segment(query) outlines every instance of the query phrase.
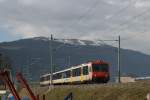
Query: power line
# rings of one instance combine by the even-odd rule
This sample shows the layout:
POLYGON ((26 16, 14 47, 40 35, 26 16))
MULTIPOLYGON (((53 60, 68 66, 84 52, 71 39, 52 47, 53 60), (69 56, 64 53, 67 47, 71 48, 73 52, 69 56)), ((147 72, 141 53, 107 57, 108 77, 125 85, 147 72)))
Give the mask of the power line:
MULTIPOLYGON (((98 1, 94 3, 84 14, 79 17, 78 22, 82 22, 81 21, 87 14, 88 13, 94 9, 95 8, 97 8, 94 6, 97 6, 99 2, 100 1, 98 1)), ((118 25, 121 26, 127 24, 128 24, 127 28, 130 24, 127 23, 130 23, 130 20, 134 20, 139 17, 142 16, 143 16, 144 13, 148 13, 146 12, 150 10, 150 9, 147 10, 139 14, 134 16, 129 20, 118 25)), ((128 9, 131 5, 130 6, 131 2, 129 5, 121 9, 114 14, 109 18, 109 20, 123 12, 124 10, 128 9)), ((119 32, 124 29, 120 29, 116 32, 119 32)), ((136 0, 135 3, 138 1, 139 0, 136 0)), ((71 27, 74 23, 70 25, 71 27)), ((118 29, 118 27, 114 28, 117 29, 118 29)))
POLYGON ((96 8, 96 7, 99 3, 101 0, 97 0, 85 13, 79 17, 78 21, 79 23, 82 19, 83 21, 83 17, 84 19, 88 13, 89 15, 89 13, 93 11, 92 10, 96 8))
MULTIPOLYGON (((101 22, 104 22, 113 18, 114 17, 119 15, 131 6, 131 2, 130 1, 129 5, 126 6, 122 8, 113 14, 106 20, 102 20, 101 22)), ((90 10, 86 12, 85 13, 84 15, 86 15, 84 16, 82 17, 85 17, 87 15, 85 14, 91 11, 90 10)), ((80 21, 78 22, 81 22, 81 19, 84 19, 82 18, 78 20, 80 21)), ((136 3, 137 1, 137 0, 134 2, 136 3)), ((98 5, 97 3, 96 5, 98 5)), ((94 7, 93 6, 93 8, 94 8, 94 7)), ((96 7, 95 6, 95 8, 96 8, 96 7)), ((93 16, 93 15, 92 14, 92 16, 93 16)))
MULTIPOLYGON (((92 10, 96 8, 96 7, 99 3, 101 0, 97 0, 88 10, 87 8, 87 11, 80 16, 78 17, 78 21, 74 23, 73 23, 70 25, 68 26, 71 27, 76 23, 82 22, 80 21, 84 19, 82 18, 85 18, 88 13, 91 12, 92 12, 92 10)), ((62 32, 63 33, 65 30, 62 32)))
MULTIPOLYGON (((137 36, 139 36, 139 34, 137 35, 137 33, 129 37, 123 38, 122 41, 129 40, 133 38, 136 38, 137 36)), ((140 32, 140 33, 143 33, 148 31, 145 30, 140 32)), ((147 16, 147 17, 150 17, 150 16, 147 16)), ((132 23, 130 25, 132 24, 132 23)), ((145 18, 144 19, 145 19, 145 18)), ((135 19, 136 20, 136 19, 135 19)), ((140 35, 141 35, 141 34, 140 35)), ((143 35, 143 34, 142 35, 143 35)))
MULTIPOLYGON (((99 1, 96 1, 83 15, 79 16, 77 24, 78 23, 80 23, 83 19, 84 18, 85 18, 88 13, 91 12, 92 12, 92 10, 96 8, 96 7, 99 3, 99 1)), ((109 19, 109 20, 118 15, 127 9, 131 6, 131 3, 128 4, 130 5, 128 5, 125 7, 124 7, 112 15, 109 19)), ((128 23, 129 22, 124 22, 126 23, 122 23, 121 25, 128 23)), ((75 24, 73 23, 70 25, 70 27, 75 24)), ((102 20, 102 22, 105 22, 107 20, 102 20)), ((137 0, 133 3, 135 3, 139 0, 137 0)), ((135 17, 136 17, 136 16, 135 15, 135 17)), ((65 31, 65 30, 64 29, 64 31, 65 31)))
MULTIPOLYGON (((131 2, 126 6, 117 11, 113 14, 106 20, 101 20, 104 22, 108 20, 112 19, 117 16, 124 12, 125 11, 130 7, 132 3, 131 2)), ((135 3, 139 0, 135 0, 134 3, 135 3)))
MULTIPOLYGON (((122 41, 124 41, 132 39, 137 37, 138 36, 140 35, 138 34, 139 35, 136 34, 130 37, 123 38, 122 41)), ((146 31, 141 31, 143 32, 139 32, 141 33, 148 32, 146 31)), ((143 34, 142 33, 142 35, 143 35, 143 34)))
MULTIPOLYGON (((92 12, 93 9, 95 9, 97 5, 99 4, 100 1, 102 2, 101 0, 98 0, 83 15, 79 16, 78 21, 74 23, 71 24, 71 25, 69 25, 69 27, 72 27, 75 23, 80 23, 86 17, 87 14, 90 14, 90 12, 92 12)), ((115 13, 109 18, 109 20, 123 12, 124 10, 128 9, 131 6, 130 4, 132 3, 129 3, 129 5, 126 6, 126 7, 124 7, 115 13)), ((106 20, 103 20, 101 22, 103 22, 104 23, 106 20)), ((63 33, 65 30, 62 32, 63 33)), ((135 2, 136 2, 137 0, 135 2)), ((92 15, 93 16, 93 15, 92 15)), ((107 19, 108 20, 108 19, 107 19)))
MULTIPOLYGON (((130 4, 124 7, 118 11, 116 12, 112 15, 110 15, 112 16, 108 18, 109 20, 113 18, 114 17, 118 16, 119 15, 130 7, 131 5, 130 6, 131 2, 130 4)), ((138 0, 136 0, 136 1, 137 1, 138 0)))
MULTIPOLYGON (((122 39, 122 41, 129 40, 133 38, 137 38, 135 37, 139 36, 139 33, 137 36, 137 33, 135 33, 135 34, 129 37, 126 37, 122 39)), ((143 31, 139 32, 141 33, 148 32, 145 30, 143 31)), ((132 23, 128 24, 128 26, 126 28, 130 26, 130 25, 134 23, 132 23)), ((133 21, 137 19, 138 18, 134 19, 133 20, 133 21)), ((149 17, 148 15, 147 17, 149 17)), ((144 17, 144 19, 145 19, 145 18, 144 17)), ((142 35, 143 35, 143 34, 142 33, 142 35)))
POLYGON ((143 12, 136 15, 132 17, 131 18, 131 19, 118 25, 119 27, 120 25, 119 31, 118 29, 117 31, 118 27, 114 27, 116 28, 112 30, 116 30, 115 33, 119 33, 120 32, 126 28, 130 26, 132 21, 140 17, 144 16, 144 14, 148 12, 150 9, 148 9, 144 11, 143 12), (124 25, 126 25, 126 27, 124 28, 121 27, 124 25), (128 23, 129 23, 129 24, 128 25, 128 23))

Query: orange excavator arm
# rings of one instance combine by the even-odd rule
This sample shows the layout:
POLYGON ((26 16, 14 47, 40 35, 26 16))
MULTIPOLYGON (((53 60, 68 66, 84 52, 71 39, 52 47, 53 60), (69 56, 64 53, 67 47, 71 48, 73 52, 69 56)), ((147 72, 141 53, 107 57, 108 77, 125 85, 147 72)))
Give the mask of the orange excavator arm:
POLYGON ((27 83, 27 81, 23 78, 22 74, 18 72, 16 76, 17 80, 19 81, 23 88, 24 87, 26 89, 29 95, 32 100, 37 100, 32 91, 27 83))
POLYGON ((13 95, 15 99, 16 100, 21 100, 18 93, 17 92, 10 78, 9 73, 8 71, 0 70, 0 78, 7 86, 13 95))

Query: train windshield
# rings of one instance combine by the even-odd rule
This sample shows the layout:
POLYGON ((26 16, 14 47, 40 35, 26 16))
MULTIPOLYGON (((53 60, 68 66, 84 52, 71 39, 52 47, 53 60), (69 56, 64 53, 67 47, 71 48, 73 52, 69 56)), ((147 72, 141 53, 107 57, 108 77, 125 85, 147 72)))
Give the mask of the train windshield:
POLYGON ((108 64, 94 64, 92 65, 93 71, 97 72, 98 71, 103 71, 107 72, 108 70, 108 64))

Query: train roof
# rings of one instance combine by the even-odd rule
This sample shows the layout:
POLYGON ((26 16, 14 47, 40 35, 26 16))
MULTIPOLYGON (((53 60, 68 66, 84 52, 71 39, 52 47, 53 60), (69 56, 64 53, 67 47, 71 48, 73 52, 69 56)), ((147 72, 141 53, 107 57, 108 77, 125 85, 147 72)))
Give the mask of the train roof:
POLYGON ((88 63, 92 63, 96 64, 99 63, 104 64, 108 64, 108 62, 101 60, 95 60, 91 61, 88 61, 88 63))
POLYGON ((39 77, 45 77, 51 75, 50 73, 42 75, 39 77))
POLYGON ((63 72, 68 71, 72 69, 81 68, 79 67, 87 66, 89 64, 87 63, 83 64, 82 64, 75 66, 73 66, 69 68, 63 70, 53 73, 54 74, 60 73, 63 72))
MULTIPOLYGON (((75 66, 73 66, 69 68, 59 71, 58 71, 54 73, 53 74, 53 75, 59 73, 71 70, 72 69, 74 69, 79 68, 83 66, 87 66, 89 64, 87 63, 83 64, 82 64, 75 66)), ((45 74, 40 77, 45 77, 51 75, 50 73, 46 74, 45 74)))

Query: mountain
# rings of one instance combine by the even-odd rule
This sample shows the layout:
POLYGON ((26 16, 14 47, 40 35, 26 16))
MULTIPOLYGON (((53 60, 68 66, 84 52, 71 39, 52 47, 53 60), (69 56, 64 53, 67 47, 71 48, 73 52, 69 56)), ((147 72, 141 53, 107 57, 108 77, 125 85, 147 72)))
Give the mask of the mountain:
MULTIPOLYGON (((23 39, 19 40, 10 42, 6 42, 0 43, 0 53, 3 53, 3 55, 8 56, 11 61, 13 72, 14 73, 18 71, 22 71, 27 79, 32 80, 38 81, 41 74, 48 73, 50 72, 50 54, 51 56, 50 47, 50 42, 48 38, 44 37, 36 37, 34 38, 23 39)), ((117 53, 118 48, 108 45, 105 44, 100 41, 79 40, 77 39, 69 39, 67 40, 55 40, 52 42, 53 52, 53 64, 55 71, 61 70, 68 67, 75 65, 77 65, 88 61, 95 60, 99 60, 97 59, 103 60, 109 62, 110 66, 111 79, 113 79, 117 74, 117 57, 118 57, 117 53)), ((150 55, 147 55, 140 52, 126 49, 121 49, 121 73, 124 74, 130 74, 140 76, 146 76, 150 75, 150 63, 149 58, 150 60, 150 55)))

